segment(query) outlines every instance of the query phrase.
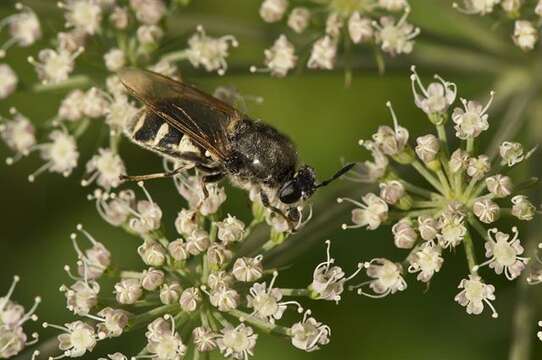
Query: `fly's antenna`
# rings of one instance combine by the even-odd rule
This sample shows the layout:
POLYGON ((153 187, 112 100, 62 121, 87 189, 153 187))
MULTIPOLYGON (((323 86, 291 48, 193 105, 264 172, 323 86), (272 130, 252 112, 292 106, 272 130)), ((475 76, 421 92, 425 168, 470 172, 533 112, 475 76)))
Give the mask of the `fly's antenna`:
POLYGON ((355 163, 351 163, 346 165, 338 171, 330 178, 320 183, 315 185, 315 188, 318 188, 326 186, 343 175, 351 170, 355 165, 355 163))

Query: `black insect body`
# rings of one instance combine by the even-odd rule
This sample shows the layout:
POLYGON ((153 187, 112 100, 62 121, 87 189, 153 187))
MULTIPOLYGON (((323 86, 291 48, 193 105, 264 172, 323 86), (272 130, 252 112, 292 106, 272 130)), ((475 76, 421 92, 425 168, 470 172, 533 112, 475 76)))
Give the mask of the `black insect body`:
MULTIPOLYGON (((353 164, 348 165, 340 170, 331 179, 317 184, 314 171, 310 166, 297 167, 299 163, 295 146, 290 139, 269 125, 252 119, 225 103, 188 85, 149 71, 129 69, 119 73, 120 79, 130 93, 145 104, 144 109, 127 128, 125 132, 131 140, 143 147, 172 159, 189 161, 206 175, 201 179, 205 182, 213 182, 227 176, 236 182, 253 184, 276 191, 279 201, 284 204, 294 204, 311 196, 317 188, 326 185, 351 169, 353 164)), ((293 208, 286 214, 272 206, 265 192, 261 191, 262 203, 288 220, 290 224, 298 220, 299 215, 293 208)), ((185 168, 180 168, 167 173, 128 177, 131 180, 143 180, 174 175, 185 168)))

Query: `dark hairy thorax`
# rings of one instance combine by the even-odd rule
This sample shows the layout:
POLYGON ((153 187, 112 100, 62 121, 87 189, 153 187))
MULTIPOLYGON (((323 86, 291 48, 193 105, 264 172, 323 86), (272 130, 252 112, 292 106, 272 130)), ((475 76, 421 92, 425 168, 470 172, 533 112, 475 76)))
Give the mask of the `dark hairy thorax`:
POLYGON ((288 137, 278 131, 274 128, 261 122, 257 122, 245 117, 236 126, 230 137, 232 149, 232 158, 230 163, 226 165, 231 173, 246 180, 252 181, 263 182, 271 186, 276 186, 281 184, 292 177, 296 169, 298 161, 297 154, 295 146, 288 137))

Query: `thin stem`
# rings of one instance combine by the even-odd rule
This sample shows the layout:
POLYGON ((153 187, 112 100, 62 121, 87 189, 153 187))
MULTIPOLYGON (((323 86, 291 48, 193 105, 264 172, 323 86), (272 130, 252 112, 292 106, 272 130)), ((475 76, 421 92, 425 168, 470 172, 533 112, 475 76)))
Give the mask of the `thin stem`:
POLYGON ((441 193, 445 196, 446 193, 443 188, 439 182, 425 167, 419 160, 414 160, 411 165, 417 170, 419 174, 423 176, 431 185, 441 193))
POLYGON ((447 178, 443 171, 441 169, 437 171, 437 175, 439 180, 444 188, 445 191, 447 196, 449 197, 451 194, 451 189, 447 178))
POLYGON ((449 153, 448 142, 447 138, 446 131, 444 124, 438 124, 440 125, 436 125, 436 127, 438 135, 441 145, 441 147, 446 157, 449 157, 449 153))
POLYGON ((466 148, 467 153, 472 154, 474 150, 474 138, 470 137, 467 139, 466 148))
POLYGON ((412 193, 431 199, 436 195, 438 196, 438 194, 427 190, 412 184, 404 180, 400 180, 401 184, 402 183, 406 190, 412 193))
POLYGON ((280 289, 281 292, 283 296, 300 297, 310 296, 310 291, 307 289, 280 289))
POLYGON ((469 269, 469 272, 474 275, 478 272, 476 270, 475 272, 477 262, 476 261, 476 260, 473 243, 472 238, 469 231, 468 230, 463 240, 466 256, 469 269))
POLYGON ((281 326, 272 324, 266 321, 260 319, 254 316, 236 309, 227 312, 231 315, 237 318, 242 322, 246 322, 256 327, 262 331, 269 333, 273 333, 281 335, 290 335, 290 329, 281 326))
POLYGON ((92 82, 89 76, 83 75, 74 75, 67 79, 67 80, 55 83, 49 83, 45 84, 41 83, 33 85, 31 89, 35 92, 44 92, 60 90, 65 90, 75 88, 82 88, 90 86, 92 82))
POLYGON ((125 331, 130 331, 136 329, 160 316, 176 311, 181 311, 179 304, 173 304, 171 305, 165 305, 151 310, 145 313, 135 317, 131 319, 125 331))

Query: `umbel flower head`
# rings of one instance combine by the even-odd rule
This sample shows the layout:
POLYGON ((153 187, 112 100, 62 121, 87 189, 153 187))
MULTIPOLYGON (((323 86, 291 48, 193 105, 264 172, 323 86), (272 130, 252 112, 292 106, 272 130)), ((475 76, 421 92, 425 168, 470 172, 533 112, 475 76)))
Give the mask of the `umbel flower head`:
MULTIPOLYGON (((145 197, 140 199, 132 190, 124 190, 114 193, 97 190, 90 199, 96 201, 98 213, 111 225, 122 228, 140 240, 134 249, 141 259, 142 266, 137 269, 119 269, 115 264, 115 255, 80 225, 70 237, 77 255, 75 270, 66 264, 65 269, 72 282, 60 287, 66 298, 66 308, 79 318, 63 325, 43 324, 62 332, 58 337, 60 354, 56 358, 72 358, 87 355, 95 350, 98 343, 140 328, 146 329, 141 352, 133 355, 131 359, 148 358, 166 360, 201 356, 205 353, 216 352, 227 358, 245 360, 254 354, 259 336, 271 333, 286 339, 295 347, 304 351, 315 351, 330 341, 331 329, 315 319, 310 310, 304 309, 299 301, 307 299, 339 302, 346 283, 363 269, 362 263, 349 277, 332 259, 328 240, 326 261, 316 266, 311 284, 296 288, 283 288, 279 286, 280 279, 279 270, 264 267, 264 259, 268 252, 289 240, 288 227, 278 226, 270 215, 266 216, 263 205, 256 199, 252 207, 254 217, 247 226, 244 221, 230 214, 222 215, 221 208, 227 197, 223 187, 209 183, 206 196, 200 187, 188 185, 202 183, 197 170, 193 169, 176 177, 176 185, 189 207, 181 209, 174 220, 175 233, 168 233, 164 225, 166 216, 142 183, 137 183, 145 197), (269 229, 269 239, 262 247, 248 251, 244 248, 257 226, 264 226, 265 220, 269 229), (287 311, 298 315, 298 320, 285 321, 287 311), (112 278, 115 283, 111 294, 104 282, 112 278)), ((124 354, 110 354, 109 359, 129 359, 124 354)))
POLYGON ((453 6, 463 13, 471 15, 494 16, 499 23, 503 19, 507 20, 504 25, 509 29, 513 43, 525 52, 532 51, 537 45, 540 36, 541 26, 540 18, 542 15, 542 2, 539 0, 529 2, 518 0, 463 0, 462 3, 454 3, 453 6))
POLYGON ((252 72, 269 72, 272 76, 283 77, 298 64, 298 56, 294 45, 296 39, 309 33, 315 38, 306 65, 309 69, 331 70, 335 68, 337 60, 341 53, 351 51, 351 47, 359 45, 369 45, 391 56, 411 53, 414 45, 414 40, 421 31, 406 21, 411 9, 406 0, 388 0, 370 1, 348 0, 315 1, 304 6, 291 6, 287 0, 262 0, 259 13, 263 21, 270 23, 275 23, 284 20, 287 27, 271 47, 264 51, 264 66, 261 70, 254 66, 250 68, 252 72))
MULTIPOLYGON (((44 163, 28 179, 33 182, 41 173, 49 172, 69 176, 77 172, 77 168, 83 165, 86 171, 81 182, 82 186, 96 185, 108 191, 120 184, 119 177, 125 174, 125 165, 119 151, 122 135, 128 124, 141 110, 129 98, 116 73, 128 66, 142 67, 175 78, 179 77, 178 63, 182 61, 189 66, 224 75, 227 68, 227 59, 233 47, 237 46, 237 41, 230 35, 216 37, 208 35, 202 27, 198 26, 194 34, 188 37, 184 46, 179 42, 176 50, 159 56, 157 52, 162 39, 167 33, 165 17, 170 9, 177 8, 173 3, 162 0, 128 0, 120 2, 106 0, 63 0, 58 3, 58 10, 66 19, 64 27, 45 40, 48 44, 27 59, 34 68, 38 83, 34 87, 40 91, 70 88, 59 102, 57 114, 45 121, 45 126, 34 127, 34 121, 13 109, 7 114, 0 114, 0 136, 13 153, 6 161, 10 165, 32 153, 40 155, 44 163), (107 75, 104 81, 92 79, 86 74, 78 72, 77 60, 88 56, 84 46, 98 43, 109 45, 92 50, 93 56, 100 50, 103 61, 96 65, 107 75), (97 123, 105 124, 108 137, 96 147, 94 155, 79 154, 79 140, 97 123)), ((0 45, 0 58, 13 45, 30 46, 42 37, 40 23, 34 11, 18 3, 15 13, 0 21, 0 30, 8 30, 10 38, 4 45, 0 45)), ((19 80, 16 72, 18 64, 10 64, 6 57, 7 63, 0 63, 0 99, 7 98, 16 91, 19 80)))
MULTIPOLYGON (((14 276, 13 281, 8 291, 4 296, 0 297, 0 359, 5 359, 10 358, 18 354, 27 347, 38 343, 38 333, 33 333, 30 340, 23 328, 24 324, 28 321, 36 321, 38 318, 35 312, 41 301, 40 297, 35 298, 33 306, 26 312, 24 307, 11 299, 17 284, 20 280, 19 276, 14 276)), ((37 353, 32 357, 33 360, 37 353)))
POLYGON ((462 254, 455 249, 463 246, 468 266, 465 278, 458 285, 460 292, 454 299, 470 314, 480 314, 486 306, 496 318, 497 313, 491 302, 495 300, 495 288, 482 278, 481 271, 487 267, 498 275, 504 275, 509 281, 517 278, 525 269, 530 258, 525 257, 518 226, 500 229, 496 227, 500 217, 509 217, 519 223, 533 220, 537 209, 522 192, 536 181, 529 179, 513 179, 510 170, 528 159, 533 151, 526 151, 520 143, 508 141, 502 142, 495 158, 485 154, 477 147, 478 137, 490 129, 489 109, 494 95, 493 91, 485 105, 473 100, 460 99, 460 104, 454 108, 457 92, 456 85, 435 75, 435 81, 426 87, 413 68, 411 78, 415 104, 423 111, 436 129, 435 133, 416 137, 416 146, 410 146, 410 132, 400 125, 396 114, 388 102, 394 126, 380 126, 371 139, 360 143, 373 154, 373 161, 367 161, 360 166, 360 173, 352 175, 355 180, 378 183, 381 192, 364 194, 360 201, 339 197, 338 202, 348 202, 356 205, 352 212, 352 225, 344 224, 343 229, 364 227, 371 231, 385 224, 391 226, 395 247, 409 251, 404 261, 396 262, 383 258, 378 258, 364 264, 370 279, 352 287, 362 294, 379 298, 406 289, 405 273, 415 273, 419 281, 427 283, 442 269, 447 252, 462 254), (398 167, 410 167, 423 181, 408 179, 398 167), (446 125, 451 125, 457 145, 454 150, 446 125), (486 260, 477 260, 476 253, 484 253, 486 260))

